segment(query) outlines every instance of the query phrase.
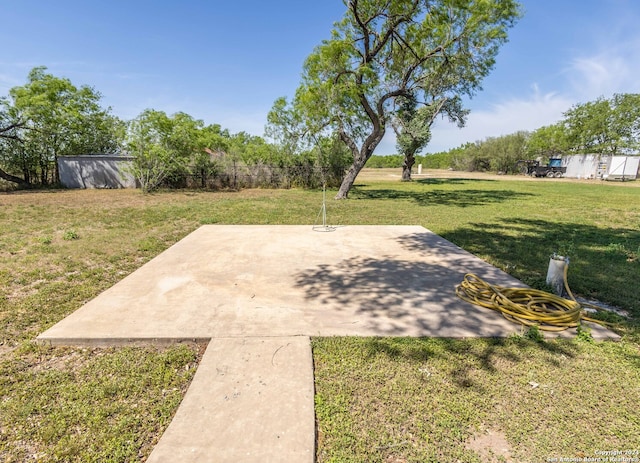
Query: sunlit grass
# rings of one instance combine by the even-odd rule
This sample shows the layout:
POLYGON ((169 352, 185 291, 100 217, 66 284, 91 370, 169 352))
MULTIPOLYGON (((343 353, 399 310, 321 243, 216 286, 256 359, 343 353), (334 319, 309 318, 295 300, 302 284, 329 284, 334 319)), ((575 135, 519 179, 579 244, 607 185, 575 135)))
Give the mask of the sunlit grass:
POLYGON ((315 339, 314 344, 319 449, 317 462, 465 462, 506 461, 541 462, 551 458, 567 458, 594 457, 597 450, 638 448, 640 444, 640 418, 633 412, 640 397, 640 358, 637 345, 622 343, 588 343, 577 341, 536 342, 516 337, 505 340, 491 339, 486 340, 333 338, 315 339), (508 447, 495 445, 484 456, 471 446, 475 439, 481 438, 489 432, 504 436, 508 447))
MULTIPOLYGON (((0 461, 92 461, 137 461, 143 461, 168 422, 190 380, 199 347, 175 347, 159 352, 142 349, 45 349, 32 344, 36 336, 203 224, 314 224, 321 206, 323 192, 296 190, 249 190, 238 192, 161 192, 149 195, 127 190, 25 192, 0 194, 0 461), (96 385, 94 375, 106 384, 100 395, 113 400, 89 400, 87 393, 96 385), (77 436, 72 445, 59 436, 77 436)), ((622 409, 640 401, 640 350, 637 331, 631 324, 623 343, 587 344, 577 340, 537 343, 525 340, 494 341, 398 340, 314 340, 320 461, 482 461, 466 444, 470 435, 490 428, 504 434, 517 461, 540 461, 538 457, 571 456, 592 451, 603 434, 603 445, 639 448, 637 414, 622 409)), ((569 281, 573 292, 621 307, 637 317, 640 313, 640 187, 604 183, 431 178, 410 183, 362 177, 348 201, 332 201, 335 191, 328 191, 327 213, 330 224, 400 224, 424 226, 532 285, 543 283, 550 254, 565 250, 571 258, 569 281)))

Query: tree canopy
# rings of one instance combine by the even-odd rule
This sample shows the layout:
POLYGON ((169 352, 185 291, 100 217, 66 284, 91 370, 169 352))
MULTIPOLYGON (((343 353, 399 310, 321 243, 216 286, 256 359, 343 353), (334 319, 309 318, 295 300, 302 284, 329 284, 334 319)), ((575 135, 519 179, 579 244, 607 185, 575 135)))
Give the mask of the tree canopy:
POLYGON ((427 145, 431 138, 431 127, 437 115, 444 109, 451 119, 457 122, 459 126, 463 125, 468 111, 462 108, 461 99, 457 96, 453 98, 444 97, 429 105, 419 106, 415 97, 400 97, 395 100, 399 105, 392 119, 392 126, 396 135, 396 146, 399 153, 403 156, 402 171, 402 181, 411 181, 411 171, 414 164, 416 153, 427 145))
POLYGON ((56 77, 46 72, 46 67, 36 67, 29 73, 26 85, 11 88, 8 98, 1 99, 0 144, 0 177, 22 185, 45 184, 58 181, 56 161, 58 156, 91 153, 113 153, 119 151, 124 133, 124 123, 110 113, 110 109, 104 109, 98 104, 102 96, 89 86, 76 87, 68 79, 56 77))
POLYGON ((614 94, 612 98, 607 99, 600 97, 594 101, 575 105, 564 114, 563 126, 569 146, 574 152, 600 154, 620 154, 628 152, 638 152, 640 148, 640 94, 614 94))
POLYGON ((441 101, 453 101, 459 95, 473 95, 493 66, 499 46, 507 40, 507 31, 519 17, 519 4, 512 0, 344 0, 347 10, 343 19, 335 25, 330 38, 317 47, 305 62, 301 84, 296 93, 294 104, 303 117, 308 130, 313 132, 330 131, 336 133, 349 149, 352 156, 352 163, 338 192, 336 199, 346 198, 358 174, 382 139, 397 110, 396 99, 405 98, 431 108, 431 114, 441 112, 457 123, 465 123, 459 106, 443 105, 441 101))

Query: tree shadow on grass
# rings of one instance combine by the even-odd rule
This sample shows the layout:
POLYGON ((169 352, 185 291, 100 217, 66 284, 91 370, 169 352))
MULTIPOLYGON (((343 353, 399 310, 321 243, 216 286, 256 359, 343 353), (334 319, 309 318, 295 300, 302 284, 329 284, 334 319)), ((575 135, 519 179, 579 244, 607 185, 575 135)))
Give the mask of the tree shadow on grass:
POLYGON ((444 234, 445 238, 477 255, 489 257, 493 263, 531 286, 539 286, 544 283, 550 256, 555 252, 570 257, 568 280, 572 291, 577 295, 608 303, 628 311, 637 319, 640 315, 640 292, 638 286, 640 273, 640 230, 626 228, 607 228, 572 222, 561 223, 547 220, 535 219, 511 218, 489 223, 474 223, 444 234))
POLYGON ((441 338, 390 338, 367 338, 366 343, 366 352, 368 356, 373 357, 381 353, 394 360, 407 360, 419 365, 433 358, 444 360, 456 364, 456 369, 451 371, 451 377, 457 386, 463 388, 473 388, 483 393, 483 388, 474 380, 474 376, 478 370, 488 373, 495 373, 499 371, 498 364, 528 362, 532 351, 544 351, 545 355, 539 356, 552 368, 561 367, 564 362, 577 356, 580 349, 577 344, 569 342, 557 342, 553 340, 539 342, 531 341, 521 337, 501 338, 486 338, 478 340, 441 338))
MULTIPOLYGON (((400 184, 409 185, 413 184, 434 185, 461 185, 471 183, 476 183, 497 182, 497 180, 489 179, 467 178, 459 177, 461 178, 426 178, 414 179, 410 182, 399 182, 400 184)), ((369 185, 365 183, 356 183, 353 185, 355 188, 368 187, 369 185)))
POLYGON ((407 191, 389 188, 391 189, 355 189, 351 198, 356 199, 395 200, 399 199, 412 200, 421 206, 434 205, 456 206, 462 208, 503 202, 533 196, 535 194, 518 192, 510 190, 483 190, 479 189, 461 190, 439 190, 407 191))
POLYGON ((466 178, 460 177, 462 178, 426 178, 416 179, 412 181, 419 184, 434 185, 456 185, 472 183, 494 183, 498 180, 488 179, 482 179, 466 178))

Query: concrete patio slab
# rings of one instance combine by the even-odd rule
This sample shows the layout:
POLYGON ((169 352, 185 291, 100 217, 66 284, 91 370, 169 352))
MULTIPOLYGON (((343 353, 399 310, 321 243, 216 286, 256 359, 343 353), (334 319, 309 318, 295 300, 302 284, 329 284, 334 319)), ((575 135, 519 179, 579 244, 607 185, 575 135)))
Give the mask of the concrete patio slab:
MULTIPOLYGON (((216 462, 314 461, 313 371, 309 336, 375 336, 506 337, 522 329, 503 318, 499 313, 464 302, 455 296, 455 289, 468 271, 492 283, 505 286, 525 286, 519 281, 420 226, 345 226, 330 232, 315 232, 311 226, 248 226, 210 225, 200 228, 37 337, 40 342, 55 345, 110 345, 201 340, 211 341, 177 414, 148 461, 216 462)), ((594 324, 593 338, 616 338, 615 334, 594 324)), ((575 336, 575 330, 563 334, 575 336)))
MULTIPOLYGON (((58 344, 76 344, 82 340, 90 344, 113 344, 144 340, 208 339, 218 337, 279 336, 301 335, 314 336, 350 335, 370 336, 501 337, 520 331, 520 327, 507 321, 498 313, 469 304, 456 297, 455 288, 469 271, 494 284, 523 287, 519 281, 422 227, 416 226, 346 226, 331 232, 315 232, 308 226, 243 226, 209 225, 200 228, 39 336, 38 340, 58 344)), ((595 328, 594 336, 607 335, 608 331, 595 328)))

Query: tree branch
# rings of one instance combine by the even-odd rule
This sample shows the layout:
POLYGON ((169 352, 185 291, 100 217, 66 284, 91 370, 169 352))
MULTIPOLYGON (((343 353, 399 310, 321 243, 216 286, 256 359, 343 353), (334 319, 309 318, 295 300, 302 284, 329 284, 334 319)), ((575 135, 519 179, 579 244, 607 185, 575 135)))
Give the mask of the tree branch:
POLYGON ((358 25, 363 32, 364 48, 364 55, 363 57, 365 60, 369 53, 370 45, 370 38, 368 32, 368 26, 363 22, 358 13, 358 0, 350 0, 349 5, 353 13, 355 19, 358 25))
POLYGON ((402 96, 407 96, 409 93, 406 88, 402 88, 392 91, 388 92, 380 97, 377 103, 377 109, 380 115, 384 113, 384 105, 387 100, 395 98, 402 96))
POLYGON ((348 146, 351 151, 355 159, 355 157, 359 151, 357 146, 353 139, 346 133, 342 127, 340 127, 339 130, 339 135, 342 141, 348 146))
POLYGON ((18 121, 0 129, 0 138, 9 139, 17 141, 23 144, 23 140, 17 135, 7 133, 15 129, 23 128, 26 124, 22 121, 18 121))
POLYGON ((7 181, 18 184, 21 187, 28 187, 31 185, 30 184, 21 178, 17 177, 6 172, 4 170, 0 169, 0 178, 1 178, 7 181))
POLYGON ((414 0, 414 1, 411 7, 411 12, 408 16, 402 15, 398 16, 398 17, 384 34, 378 44, 375 46, 370 55, 370 59, 373 59, 379 53, 389 40, 396 31, 398 27, 402 24, 407 22, 411 22, 416 9, 418 8, 420 1, 418 0, 414 0))
POLYGON ((433 57, 443 53, 445 49, 443 46, 438 46, 421 58, 418 59, 412 66, 408 67, 403 77, 403 86, 406 87, 411 79, 417 68, 433 57))

